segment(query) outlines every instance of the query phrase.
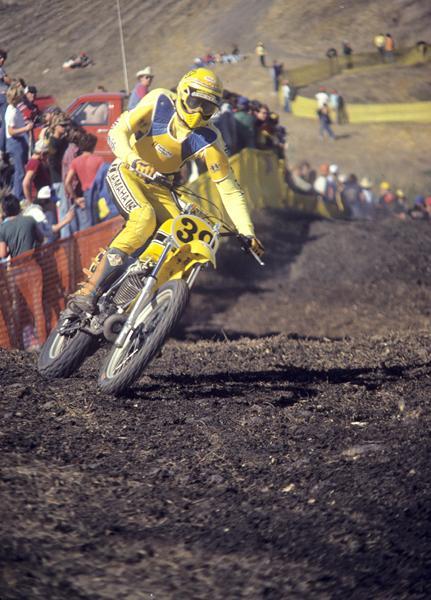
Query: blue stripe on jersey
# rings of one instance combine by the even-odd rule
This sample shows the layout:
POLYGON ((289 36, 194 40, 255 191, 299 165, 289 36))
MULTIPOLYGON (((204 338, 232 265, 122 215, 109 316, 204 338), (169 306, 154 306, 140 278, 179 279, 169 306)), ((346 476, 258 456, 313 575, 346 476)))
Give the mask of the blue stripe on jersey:
POLYGON ((210 129, 205 127, 201 127, 194 130, 192 134, 182 143, 182 160, 183 162, 191 156, 205 147, 210 145, 214 143, 217 138, 217 134, 210 129))
POLYGON ((150 131, 149 131, 148 135, 152 136, 165 134, 167 131, 167 127, 175 111, 174 105, 170 99, 163 94, 159 96, 154 113, 150 131))

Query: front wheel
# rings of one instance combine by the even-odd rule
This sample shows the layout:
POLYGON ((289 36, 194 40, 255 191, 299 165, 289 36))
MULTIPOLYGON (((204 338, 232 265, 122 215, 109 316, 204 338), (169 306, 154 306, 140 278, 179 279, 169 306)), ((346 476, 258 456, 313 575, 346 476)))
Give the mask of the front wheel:
POLYGON ((68 377, 79 368, 87 356, 91 354, 93 350, 94 340, 90 334, 82 331, 77 331, 69 335, 62 335, 57 331, 58 324, 50 333, 41 350, 38 361, 38 371, 46 377, 53 378, 68 377))
POLYGON ((113 347, 103 365, 99 377, 99 386, 105 392, 118 395, 123 392, 140 377, 145 368, 157 354, 185 310, 189 297, 189 289, 187 283, 182 280, 175 280, 165 284, 159 289, 151 300, 143 309, 136 319, 134 330, 130 332, 121 348, 113 347))

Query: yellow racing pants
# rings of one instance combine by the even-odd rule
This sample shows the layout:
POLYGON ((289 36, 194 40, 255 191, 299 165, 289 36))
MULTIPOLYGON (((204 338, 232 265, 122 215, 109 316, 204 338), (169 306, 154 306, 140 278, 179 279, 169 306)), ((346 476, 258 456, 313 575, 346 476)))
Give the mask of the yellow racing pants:
POLYGON ((107 181, 114 201, 120 213, 126 220, 124 227, 108 246, 118 249, 130 255, 143 246, 158 227, 168 219, 178 215, 179 211, 168 189, 156 184, 147 183, 132 171, 118 158, 111 165, 107 174, 107 181))

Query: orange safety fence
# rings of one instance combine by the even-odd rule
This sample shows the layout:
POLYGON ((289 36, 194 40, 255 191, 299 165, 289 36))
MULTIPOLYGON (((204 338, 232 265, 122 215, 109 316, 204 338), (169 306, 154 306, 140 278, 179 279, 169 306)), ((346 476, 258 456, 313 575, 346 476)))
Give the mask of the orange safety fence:
POLYGON ((120 229, 123 222, 121 216, 115 218, 75 234, 69 238, 45 245, 38 249, 26 252, 0 265, 0 347, 8 348, 29 349, 40 346, 45 340, 50 330, 56 325, 60 311, 65 307, 65 298, 76 289, 78 282, 83 279, 82 271, 84 267, 88 267, 92 259, 98 252, 100 248, 106 246, 120 229))

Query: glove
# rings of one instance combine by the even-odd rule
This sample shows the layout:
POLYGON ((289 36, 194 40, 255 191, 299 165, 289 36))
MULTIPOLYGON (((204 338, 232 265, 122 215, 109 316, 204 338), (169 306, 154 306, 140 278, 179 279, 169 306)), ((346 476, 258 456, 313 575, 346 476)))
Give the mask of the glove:
POLYGON ((249 238, 250 242, 250 246, 251 250, 257 254, 257 256, 262 257, 264 253, 265 250, 263 245, 258 238, 254 237, 249 238))
POLYGON ((157 171, 153 166, 140 159, 137 159, 132 162, 131 167, 138 175, 143 177, 152 179, 157 171))

